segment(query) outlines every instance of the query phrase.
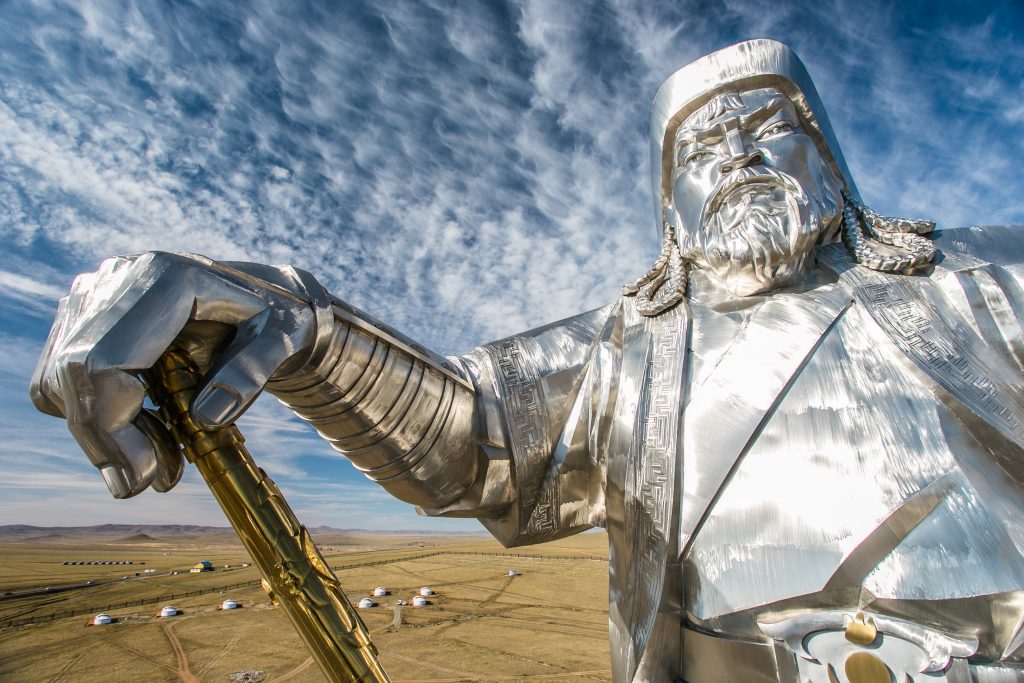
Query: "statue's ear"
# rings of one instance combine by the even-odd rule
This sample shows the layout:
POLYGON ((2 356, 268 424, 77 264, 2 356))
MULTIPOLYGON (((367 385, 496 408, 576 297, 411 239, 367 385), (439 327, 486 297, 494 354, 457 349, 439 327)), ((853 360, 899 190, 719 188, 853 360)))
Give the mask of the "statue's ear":
POLYGON ((689 236, 687 226, 683 225, 681 218, 676 210, 673 202, 669 201, 663 208, 661 231, 661 236, 663 241, 668 230, 673 228, 674 236, 674 240, 681 246, 683 242, 687 240, 689 236))
POLYGON ((661 232, 663 236, 668 226, 673 226, 680 230, 678 215, 675 209, 674 204, 671 200, 664 206, 663 211, 661 228, 661 232))

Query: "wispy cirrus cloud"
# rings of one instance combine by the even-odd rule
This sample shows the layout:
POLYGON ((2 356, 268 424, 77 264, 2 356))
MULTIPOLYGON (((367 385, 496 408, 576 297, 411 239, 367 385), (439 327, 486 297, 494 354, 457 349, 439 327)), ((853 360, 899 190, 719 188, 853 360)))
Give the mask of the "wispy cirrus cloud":
POLYGON ((56 284, 43 281, 15 272, 0 270, 0 298, 6 299, 7 303, 15 305, 21 311, 29 315, 48 318, 52 316, 58 300, 66 294, 66 289, 56 284))

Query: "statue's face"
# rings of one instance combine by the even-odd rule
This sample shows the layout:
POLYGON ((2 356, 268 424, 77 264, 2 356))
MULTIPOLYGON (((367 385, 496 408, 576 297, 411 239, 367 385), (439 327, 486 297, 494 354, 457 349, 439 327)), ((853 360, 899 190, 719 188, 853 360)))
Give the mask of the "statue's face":
POLYGON ((790 100, 773 87, 718 97, 684 121, 675 134, 671 219, 675 221, 681 250, 698 267, 705 268, 737 295, 757 294, 801 279, 813 262, 813 250, 823 232, 830 233, 841 207, 840 183, 803 127, 790 100))

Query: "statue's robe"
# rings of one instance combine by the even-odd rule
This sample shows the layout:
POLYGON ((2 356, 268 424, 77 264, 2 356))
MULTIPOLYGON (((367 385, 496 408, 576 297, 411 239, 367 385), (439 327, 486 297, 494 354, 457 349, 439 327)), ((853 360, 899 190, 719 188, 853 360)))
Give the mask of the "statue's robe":
POLYGON ((614 680, 781 680, 795 664, 766 633, 762 622, 815 610, 863 610, 931 625, 945 633, 978 635, 973 661, 1022 662, 1024 595, 1024 251, 1017 227, 952 229, 935 235, 942 257, 932 272, 909 276, 880 274, 853 265, 840 244, 821 249, 816 281, 715 309, 694 300, 653 318, 640 316, 630 299, 482 347, 460 359, 481 393, 481 476, 461 501, 426 514, 476 516, 506 546, 544 542, 593 527, 606 527, 609 536, 611 642, 614 680))

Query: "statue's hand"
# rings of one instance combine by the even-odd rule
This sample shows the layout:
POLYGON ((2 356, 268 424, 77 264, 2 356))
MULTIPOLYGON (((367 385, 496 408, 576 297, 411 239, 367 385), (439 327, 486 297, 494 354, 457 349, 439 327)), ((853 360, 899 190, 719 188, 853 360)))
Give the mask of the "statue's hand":
POLYGON ((163 492, 175 486, 183 469, 182 456, 160 420, 142 406, 146 390, 138 374, 152 366, 172 344, 186 349, 207 377, 192 401, 192 415, 200 425, 212 429, 232 422, 251 404, 275 370, 301 364, 313 344, 316 331, 315 310, 293 270, 246 264, 221 265, 199 256, 153 253, 108 259, 96 272, 77 277, 68 295, 61 300, 47 344, 32 379, 30 394, 38 410, 66 419, 72 435, 102 474, 114 498, 132 497, 149 486, 163 492))

